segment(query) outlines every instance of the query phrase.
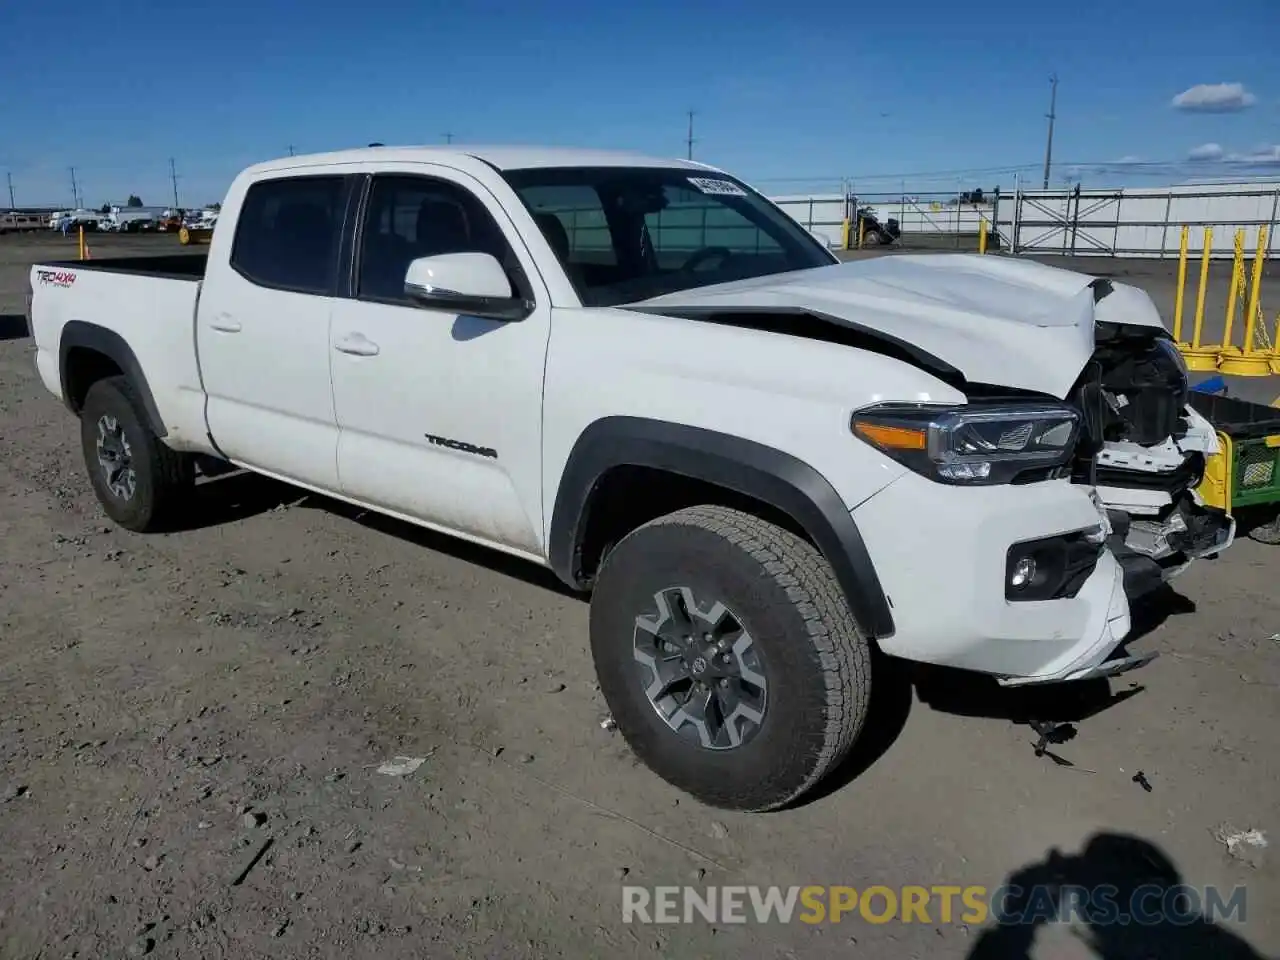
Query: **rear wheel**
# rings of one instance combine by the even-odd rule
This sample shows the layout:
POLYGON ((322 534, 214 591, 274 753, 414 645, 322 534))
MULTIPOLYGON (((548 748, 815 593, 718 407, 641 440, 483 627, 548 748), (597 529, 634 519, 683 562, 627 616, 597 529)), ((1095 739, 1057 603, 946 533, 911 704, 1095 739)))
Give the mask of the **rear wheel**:
POLYGON ((171 451, 149 428, 141 399, 125 376, 116 376, 97 381, 89 388, 81 413, 82 451, 94 491, 107 516, 121 526, 137 532, 149 532, 168 526, 187 503, 194 484, 194 467, 191 457, 171 451))
POLYGON ((870 691, 870 649, 854 625, 846 600, 828 564, 815 548, 792 533, 748 514, 715 505, 684 509, 644 525, 624 538, 607 556, 597 579, 591 606, 591 644, 602 691, 620 731, 639 758, 659 776, 711 806, 744 810, 770 810, 786 805, 811 788, 846 755, 863 725, 870 691))

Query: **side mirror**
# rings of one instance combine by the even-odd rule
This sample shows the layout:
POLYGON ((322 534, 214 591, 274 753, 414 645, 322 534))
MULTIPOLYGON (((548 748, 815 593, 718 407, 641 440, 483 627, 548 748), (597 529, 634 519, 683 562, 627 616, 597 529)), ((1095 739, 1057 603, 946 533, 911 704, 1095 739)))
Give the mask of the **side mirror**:
POLYGON ((478 252, 461 252, 419 258, 412 261, 407 268, 404 285, 405 294, 422 307, 501 321, 518 321, 528 316, 533 306, 529 302, 513 293, 508 277, 497 259, 490 254, 478 252))

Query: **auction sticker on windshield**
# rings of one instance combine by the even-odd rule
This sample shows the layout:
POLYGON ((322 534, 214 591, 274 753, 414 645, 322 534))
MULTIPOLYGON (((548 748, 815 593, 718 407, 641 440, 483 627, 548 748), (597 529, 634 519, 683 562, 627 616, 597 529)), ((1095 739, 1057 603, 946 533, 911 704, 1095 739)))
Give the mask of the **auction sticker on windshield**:
POLYGON ((713 178, 691 177, 687 180, 694 188, 705 194, 711 195, 734 196, 747 196, 746 191, 731 181, 713 178))

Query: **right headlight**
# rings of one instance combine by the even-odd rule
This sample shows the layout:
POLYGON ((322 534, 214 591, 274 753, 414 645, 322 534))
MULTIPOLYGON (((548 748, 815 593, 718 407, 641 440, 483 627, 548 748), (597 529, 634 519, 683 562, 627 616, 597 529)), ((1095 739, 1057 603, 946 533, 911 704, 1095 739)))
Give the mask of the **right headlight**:
POLYGON ((1031 470, 1040 476, 1069 463, 1079 434, 1079 415, 1073 408, 1053 403, 945 407, 902 404, 882 404, 855 412, 851 424, 853 434, 909 468, 936 481, 950 484, 983 485, 1009 483, 1031 470))

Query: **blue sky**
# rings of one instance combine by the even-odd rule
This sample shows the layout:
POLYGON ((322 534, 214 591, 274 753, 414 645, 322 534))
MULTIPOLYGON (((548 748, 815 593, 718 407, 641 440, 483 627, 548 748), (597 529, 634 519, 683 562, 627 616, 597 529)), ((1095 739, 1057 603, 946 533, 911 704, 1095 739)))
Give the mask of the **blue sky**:
POLYGON ((695 158, 722 165, 773 194, 837 189, 847 177, 861 190, 1012 184, 1014 171, 1038 181, 1043 160, 1050 72, 1060 76, 1054 181, 1073 176, 1088 185, 1167 183, 1197 176, 1280 173, 1280 79, 1272 38, 1280 36, 1280 0, 1232 0, 1212 5, 1182 0, 957 3, 952 0, 802 3, 651 0, 641 3, 529 0, 521 2, 342 2, 61 0, 54 11, 16 0, 7 6, 0 47, 0 171, 12 174, 18 204, 68 204, 72 164, 90 206, 138 192, 148 204, 170 202, 169 157, 176 158, 182 203, 193 205, 217 199, 239 167, 275 156, 383 142, 403 143, 530 142, 627 148, 676 157, 685 154, 686 110, 695 109, 695 158))

